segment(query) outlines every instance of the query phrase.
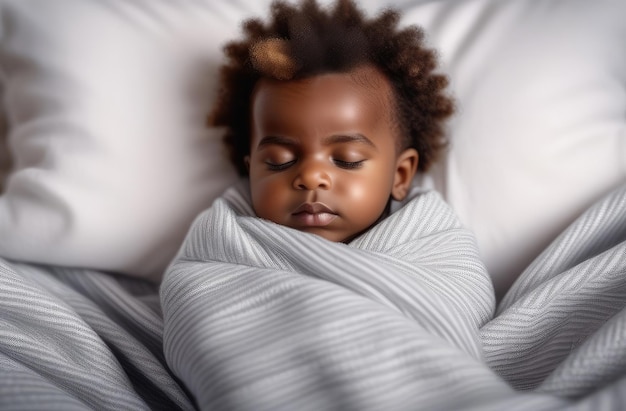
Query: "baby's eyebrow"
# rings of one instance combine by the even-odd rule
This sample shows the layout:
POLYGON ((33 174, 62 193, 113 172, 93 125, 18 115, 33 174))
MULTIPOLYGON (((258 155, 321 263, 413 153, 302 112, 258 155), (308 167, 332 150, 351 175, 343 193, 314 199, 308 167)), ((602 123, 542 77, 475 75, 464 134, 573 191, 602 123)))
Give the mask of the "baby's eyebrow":
POLYGON ((259 143, 257 147, 259 148, 264 146, 273 145, 292 146, 296 146, 297 142, 289 138, 283 136, 269 135, 263 137, 259 143))
MULTIPOLYGON (((329 136, 322 139, 322 144, 328 146, 328 145, 346 143, 362 143, 370 146, 376 148, 375 144, 372 141, 362 134, 358 133, 352 134, 338 134, 329 136)), ((262 138, 257 147, 258 148, 271 145, 292 146, 297 146, 298 142, 287 137, 275 135, 269 135, 262 138)))
POLYGON ((369 139, 365 135, 358 133, 353 134, 344 134, 332 135, 327 137, 323 139, 323 145, 330 145, 340 143, 350 143, 354 142, 359 143, 363 143, 372 147, 376 148, 375 144, 369 139))

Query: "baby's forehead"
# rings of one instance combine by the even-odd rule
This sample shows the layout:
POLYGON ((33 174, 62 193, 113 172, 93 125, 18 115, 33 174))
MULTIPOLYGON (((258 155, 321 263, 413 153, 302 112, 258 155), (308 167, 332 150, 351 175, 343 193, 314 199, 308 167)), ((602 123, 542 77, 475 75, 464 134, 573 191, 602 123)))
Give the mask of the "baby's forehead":
MULTIPOLYGON (((270 93, 288 98, 291 97, 295 99, 299 97, 303 99, 321 96, 328 99, 337 98, 354 98, 366 100, 379 110, 390 111, 394 106, 393 102, 394 94, 390 80, 377 68, 370 66, 355 67, 347 72, 327 72, 314 74, 286 81, 262 77, 257 83, 253 96, 254 100, 260 93, 265 94, 270 93)), ((301 101, 304 105, 307 101, 301 101)))
POLYGON ((372 68, 363 68, 340 73, 325 73, 303 78, 285 81, 261 78, 255 92, 252 105, 252 136, 258 138, 265 134, 290 135, 328 135, 340 133, 360 133, 367 136, 378 135, 392 137, 377 142, 377 145, 392 143, 395 147, 400 144, 395 115, 393 111, 391 85, 383 74, 372 68))

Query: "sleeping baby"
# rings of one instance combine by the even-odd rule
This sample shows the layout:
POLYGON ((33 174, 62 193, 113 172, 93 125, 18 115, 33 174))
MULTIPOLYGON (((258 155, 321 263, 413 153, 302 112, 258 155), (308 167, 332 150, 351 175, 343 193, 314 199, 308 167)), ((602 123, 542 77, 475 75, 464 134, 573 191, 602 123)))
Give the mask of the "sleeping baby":
MULTIPOLYGON (((177 318, 165 320, 176 329, 166 329, 166 351, 203 350, 202 359, 216 380, 202 382, 208 387, 221 387, 220 380, 246 375, 251 402, 279 394, 291 384, 320 378, 338 363, 348 371, 355 352, 371 352, 376 337, 367 333, 407 331, 411 344, 433 339, 433 344, 483 358, 477 330, 492 317, 495 304, 492 284, 479 256, 473 235, 462 227, 455 215, 436 192, 411 189, 415 173, 426 171, 446 147, 443 122, 453 113, 454 103, 445 93, 447 77, 436 73, 435 53, 424 46, 423 33, 418 27, 398 28, 399 13, 386 11, 370 19, 350 0, 340 0, 331 8, 323 8, 313 0, 296 4, 274 2, 268 23, 255 19, 244 23, 245 37, 224 47, 228 60, 221 70, 221 88, 209 122, 225 128, 225 140, 242 179, 196 218, 178 254, 166 272, 162 294, 163 306, 169 309, 171 284, 188 284, 194 297, 176 306, 177 318), (197 333, 193 339, 176 331, 183 328, 197 333)), ((229 396, 207 387, 205 403, 229 396)), ((197 368, 195 363, 177 364, 176 373, 197 368)), ((359 361, 379 361, 360 354, 359 361)), ((243 391, 238 391, 235 398, 243 400, 243 391)))
POLYGON ((249 176, 252 205, 257 216, 299 230, 317 234, 331 241, 349 242, 388 215, 391 200, 403 200, 407 195, 416 170, 426 171, 446 145, 442 122, 453 112, 453 102, 442 93, 448 82, 444 76, 432 73, 436 63, 434 53, 422 47, 422 32, 416 28, 396 31, 397 15, 389 12, 374 20, 365 20, 351 2, 340 1, 334 14, 325 14, 312 2, 304 3, 301 9, 279 4, 274 5, 271 22, 265 26, 258 20, 246 22, 246 39, 227 45, 228 64, 222 68, 222 88, 211 120, 213 125, 227 127, 226 140, 240 174, 249 176))

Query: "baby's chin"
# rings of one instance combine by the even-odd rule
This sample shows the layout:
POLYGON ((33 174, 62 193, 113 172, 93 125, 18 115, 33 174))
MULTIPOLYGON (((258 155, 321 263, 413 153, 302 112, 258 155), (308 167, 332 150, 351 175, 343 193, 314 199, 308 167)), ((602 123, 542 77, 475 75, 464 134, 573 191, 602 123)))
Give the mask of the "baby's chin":
POLYGON ((337 230, 324 229, 317 227, 308 227, 304 228, 300 227, 291 227, 300 231, 305 232, 316 235, 325 239, 332 242, 342 243, 347 244, 368 230, 371 226, 365 229, 356 232, 336 231, 337 230))

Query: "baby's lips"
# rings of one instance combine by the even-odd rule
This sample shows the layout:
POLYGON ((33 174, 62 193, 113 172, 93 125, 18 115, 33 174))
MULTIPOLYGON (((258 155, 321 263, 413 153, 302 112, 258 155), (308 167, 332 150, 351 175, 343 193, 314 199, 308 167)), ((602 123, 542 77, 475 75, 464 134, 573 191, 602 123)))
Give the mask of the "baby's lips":
POLYGON ((320 214, 324 213, 327 214, 336 215, 336 213, 328 206, 323 203, 319 202, 309 203, 310 202, 305 202, 298 207, 293 213, 294 215, 303 213, 312 214, 320 214))

